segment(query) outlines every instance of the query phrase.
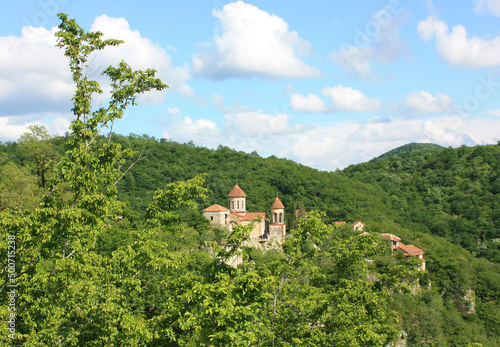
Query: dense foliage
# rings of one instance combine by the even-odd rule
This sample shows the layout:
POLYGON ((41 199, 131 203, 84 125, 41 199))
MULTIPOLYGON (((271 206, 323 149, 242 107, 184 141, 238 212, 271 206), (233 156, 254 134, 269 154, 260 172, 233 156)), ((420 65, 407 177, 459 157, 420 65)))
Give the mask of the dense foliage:
POLYGON ((462 346, 473 345, 496 346, 500 344, 500 271, 496 254, 498 157, 498 146, 489 146, 406 153, 331 173, 318 171, 287 160, 238 152, 222 146, 214 150, 136 135, 101 134, 102 129, 113 124, 140 93, 165 87, 152 70, 133 71, 124 63, 105 70, 113 89, 109 104, 94 111, 90 108, 92 95, 101 89, 83 73, 87 59, 93 51, 121 43, 115 40, 101 40, 101 33, 87 33, 62 14, 58 44, 67 54, 76 87, 71 132, 62 137, 50 137, 44 128, 34 126, 17 142, 0 145, 0 262, 2 270, 0 315, 5 323, 14 314, 15 328, 0 336, 1 345, 48 346, 384 346, 404 340, 411 346, 462 346), (249 227, 236 227, 231 231, 212 227, 199 211, 215 202, 226 206, 226 196, 236 180, 248 194, 247 210, 268 212, 277 191, 286 208, 290 236, 280 248, 260 249, 245 247, 249 227), (414 271, 419 262, 391 252, 377 235, 383 232, 393 233, 425 250, 428 272, 414 271), (361 235, 348 226, 340 228, 331 222, 363 220, 370 234, 361 235), (226 260, 241 253, 245 263, 236 268, 226 265, 226 260), (468 205, 459 205, 464 196, 479 209, 474 213, 466 212, 468 205), (441 223, 449 232, 438 233, 427 220, 441 223), (12 283, 16 284, 13 306, 2 304, 9 302, 12 283), (463 236, 467 233, 480 242, 476 248, 463 236), (296 218, 295 210, 309 211, 304 218, 296 218), (9 259, 15 259, 14 273, 9 270, 9 259), (15 240, 14 254, 8 247, 15 240))
POLYGON ((411 229, 441 236, 479 255, 500 264, 500 198, 500 145, 489 145, 472 147, 463 146, 457 149, 447 148, 436 151, 418 151, 406 153, 383 160, 375 159, 367 163, 349 167, 343 171, 343 175, 361 182, 374 184, 384 190, 390 197, 390 203, 393 210, 398 212, 400 220, 405 222, 411 229))
POLYGON ((443 147, 435 144, 429 143, 410 143, 393 149, 383 154, 378 157, 380 159, 385 159, 390 157, 399 155, 403 153, 408 152, 424 150, 435 150, 442 149, 443 147))

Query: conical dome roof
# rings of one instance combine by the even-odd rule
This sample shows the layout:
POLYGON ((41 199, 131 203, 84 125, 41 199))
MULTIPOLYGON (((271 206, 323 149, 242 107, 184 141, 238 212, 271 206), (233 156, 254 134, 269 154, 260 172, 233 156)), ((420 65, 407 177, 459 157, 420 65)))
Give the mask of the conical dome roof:
POLYGON ((271 204, 271 209, 282 209, 286 208, 284 206, 278 197, 278 195, 277 195, 272 205, 271 204))
POLYGON ((239 187, 237 183, 228 195, 228 199, 230 197, 245 197, 247 196, 240 187, 239 187))

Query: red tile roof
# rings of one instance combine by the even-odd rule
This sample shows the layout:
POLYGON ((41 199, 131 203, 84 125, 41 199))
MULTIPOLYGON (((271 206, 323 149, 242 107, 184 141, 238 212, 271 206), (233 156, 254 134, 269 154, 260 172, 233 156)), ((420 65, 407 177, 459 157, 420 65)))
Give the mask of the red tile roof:
POLYGON ((335 225, 342 225, 342 226, 346 224, 346 222, 344 221, 335 221, 335 223, 334 221, 335 225))
POLYGON ((231 212, 231 215, 235 215, 242 218, 244 217, 246 212, 237 213, 235 212, 231 212))
POLYGON ((265 213, 263 212, 246 212, 242 220, 243 221, 251 221, 258 217, 258 218, 262 219, 265 218, 265 213))
POLYGON ((278 197, 277 195, 274 201, 271 206, 271 209, 282 209, 286 208, 284 206, 278 197))
POLYGON ((215 204, 209 207, 202 211, 205 212, 214 212, 229 211, 228 209, 224 208, 224 207, 217 204, 215 204))
POLYGON ((360 221, 356 221, 352 224, 350 225, 353 226, 353 227, 359 224, 363 225, 364 226, 366 225, 362 222, 360 221))
POLYGON ((381 236, 380 237, 385 240, 390 240, 394 242, 400 242, 400 238, 392 234, 384 233, 379 235, 381 236))
POLYGON ((228 195, 227 197, 245 197, 247 196, 240 187, 236 184, 228 195))
POLYGON ((422 250, 415 246, 411 245, 405 245, 401 243, 400 243, 398 247, 398 249, 402 250, 405 254, 414 255, 423 255, 424 253, 422 250))

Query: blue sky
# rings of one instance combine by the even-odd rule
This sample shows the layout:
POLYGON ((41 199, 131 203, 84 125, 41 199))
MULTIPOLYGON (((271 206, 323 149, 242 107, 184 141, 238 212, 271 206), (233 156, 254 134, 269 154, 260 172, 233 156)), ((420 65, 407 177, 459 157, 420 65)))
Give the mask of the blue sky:
MULTIPOLYGON (((87 30, 99 30, 107 37, 122 39, 126 44, 100 52, 93 57, 91 69, 106 91, 107 83, 98 76, 100 70, 123 59, 134 68, 155 68, 162 80, 170 86, 167 92, 148 94, 115 125, 114 132, 142 134, 213 148, 223 145, 247 152, 256 151, 264 157, 272 155, 289 159, 322 170, 333 170, 369 160, 393 148, 411 142, 430 142, 452 147, 496 143, 500 140, 500 0, 428 1, 397 0, 309 1, 146 1, 40 0, 4 3, 0 17, 0 141, 14 141, 32 124, 44 124, 53 133, 63 134, 72 118, 69 111, 73 89, 67 63, 60 50, 54 47, 58 12, 65 12, 87 30)), ((96 99, 96 105, 107 102, 104 95, 96 99)))

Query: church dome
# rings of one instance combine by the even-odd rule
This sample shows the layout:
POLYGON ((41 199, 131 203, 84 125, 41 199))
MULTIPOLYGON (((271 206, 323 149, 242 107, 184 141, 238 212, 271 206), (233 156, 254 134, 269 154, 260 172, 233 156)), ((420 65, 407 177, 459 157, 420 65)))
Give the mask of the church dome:
POLYGON ((274 201, 271 206, 271 209, 282 209, 286 208, 284 206, 278 197, 277 195, 274 201))
POLYGON ((234 197, 245 197, 247 196, 240 187, 236 184, 227 197, 229 198, 234 197))

